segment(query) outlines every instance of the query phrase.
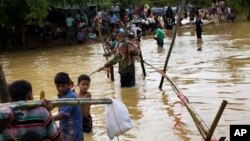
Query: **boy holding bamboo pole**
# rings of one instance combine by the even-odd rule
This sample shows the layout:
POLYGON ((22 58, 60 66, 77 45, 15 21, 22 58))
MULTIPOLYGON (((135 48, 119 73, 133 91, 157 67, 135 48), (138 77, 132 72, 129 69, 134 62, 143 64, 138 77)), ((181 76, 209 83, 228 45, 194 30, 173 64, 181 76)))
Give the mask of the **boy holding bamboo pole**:
MULTIPOLYGON (((80 106, 60 106, 58 107, 59 111, 59 114, 53 117, 55 121, 60 120, 60 122, 59 122, 61 130, 63 141, 82 141, 83 139, 82 124, 81 126, 82 121, 82 117, 81 110, 80 106)), ((57 73, 54 79, 54 82, 56 86, 56 88, 58 92, 58 98, 76 98, 76 94, 71 90, 70 85, 70 78, 68 74, 64 72, 60 72, 58 73, 57 73)))

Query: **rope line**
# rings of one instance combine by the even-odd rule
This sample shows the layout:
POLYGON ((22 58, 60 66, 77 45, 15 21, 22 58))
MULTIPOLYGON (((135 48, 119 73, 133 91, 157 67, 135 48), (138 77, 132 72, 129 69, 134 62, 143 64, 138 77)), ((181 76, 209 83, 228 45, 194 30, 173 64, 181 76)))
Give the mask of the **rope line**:
MULTIPOLYGON (((143 62, 155 70, 159 73, 165 78, 167 79, 167 80, 171 85, 171 86, 176 94, 177 94, 178 98, 180 99, 182 104, 186 107, 194 121, 196 126, 197 126, 198 129, 203 138, 205 139, 206 135, 207 135, 209 127, 208 129, 208 127, 202 118, 193 110, 191 106, 189 106, 189 101, 187 97, 183 94, 172 80, 170 77, 169 78, 165 71, 162 71, 156 68, 152 65, 148 63, 143 60, 143 62)), ((179 121, 177 120, 177 122, 181 122, 179 121)))

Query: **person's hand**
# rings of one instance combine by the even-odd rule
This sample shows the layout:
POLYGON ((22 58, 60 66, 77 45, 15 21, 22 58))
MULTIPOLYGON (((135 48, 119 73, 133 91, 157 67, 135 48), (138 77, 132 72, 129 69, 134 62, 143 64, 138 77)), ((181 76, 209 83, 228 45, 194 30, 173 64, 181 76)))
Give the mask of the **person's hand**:
POLYGON ((104 70, 104 67, 100 67, 98 70, 99 73, 101 71, 104 70))
POLYGON ((45 107, 48 111, 50 111, 54 108, 51 101, 47 99, 43 99, 43 103, 45 107))

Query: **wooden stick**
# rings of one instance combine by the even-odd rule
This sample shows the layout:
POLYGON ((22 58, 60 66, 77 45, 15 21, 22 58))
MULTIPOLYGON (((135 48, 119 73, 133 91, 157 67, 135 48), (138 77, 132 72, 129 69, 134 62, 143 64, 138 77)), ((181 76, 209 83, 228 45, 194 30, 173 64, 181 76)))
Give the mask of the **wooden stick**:
MULTIPOLYGON (((107 51, 106 50, 103 37, 101 31, 100 24, 98 21, 98 30, 102 44, 105 55, 106 54, 109 52, 107 51)), ((114 81, 114 77, 112 78, 110 79, 113 81, 114 81)), ((108 56, 106 56, 106 60, 108 60, 108 56)), ((112 69, 113 65, 112 66, 111 64, 110 69, 112 69)), ((109 77, 109 73, 107 73, 107 77, 109 77)), ((113 75, 114 76, 114 74, 111 74, 111 77, 113 75)), ((112 73, 114 73, 113 71, 112 73)))
MULTIPOLYGON (((179 26, 180 22, 180 20, 182 13, 185 2, 185 0, 182 0, 182 2, 180 12, 177 19, 177 24, 175 28, 174 27, 174 32, 173 37, 171 42, 169 51, 165 62, 163 72, 165 73, 167 69, 167 67, 169 60, 174 44, 176 36, 177 30, 179 26)), ((159 89, 162 89, 163 81, 164 81, 164 77, 162 75, 159 87, 159 89)))
POLYGON ((224 110, 228 102, 225 100, 224 99, 218 111, 212 124, 205 139, 205 141, 210 141, 214 132, 215 129, 217 125, 224 110))

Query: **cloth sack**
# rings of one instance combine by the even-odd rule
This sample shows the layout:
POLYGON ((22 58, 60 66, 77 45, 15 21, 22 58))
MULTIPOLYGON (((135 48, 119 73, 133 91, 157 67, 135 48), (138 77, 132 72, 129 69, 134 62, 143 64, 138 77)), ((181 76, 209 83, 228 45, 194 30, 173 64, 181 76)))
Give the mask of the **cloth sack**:
POLYGON ((123 134, 129 130, 133 128, 134 125, 132 120, 130 119, 128 110, 126 106, 120 101, 113 99, 112 100, 112 104, 109 104, 105 106, 106 120, 106 128, 108 137, 112 140, 115 136, 118 136, 123 134))

